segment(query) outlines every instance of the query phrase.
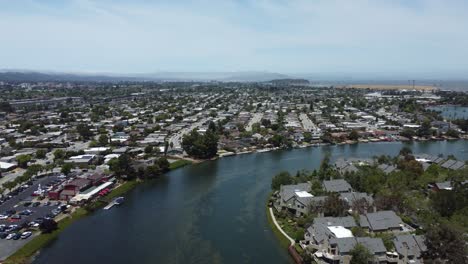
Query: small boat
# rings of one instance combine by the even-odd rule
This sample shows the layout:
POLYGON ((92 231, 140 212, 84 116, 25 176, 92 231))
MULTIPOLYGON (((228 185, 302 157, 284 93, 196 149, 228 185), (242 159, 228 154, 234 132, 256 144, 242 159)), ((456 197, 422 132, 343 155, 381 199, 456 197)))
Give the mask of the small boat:
POLYGON ((124 197, 117 197, 114 201, 115 204, 118 205, 122 204, 124 201, 124 197))

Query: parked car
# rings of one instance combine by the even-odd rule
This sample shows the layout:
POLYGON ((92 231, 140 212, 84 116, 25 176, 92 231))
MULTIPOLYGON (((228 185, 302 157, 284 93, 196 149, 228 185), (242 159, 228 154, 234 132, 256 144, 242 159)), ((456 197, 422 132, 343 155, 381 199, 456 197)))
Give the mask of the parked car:
POLYGON ((7 235, 6 238, 7 240, 11 240, 15 235, 15 233, 11 233, 7 235))
POLYGON ((32 234, 32 232, 28 231, 24 232, 21 234, 21 239, 25 239, 31 236, 32 234))
POLYGON ((15 235, 11 238, 14 240, 17 240, 21 238, 21 234, 19 233, 18 233, 14 234, 15 235))
POLYGON ((32 211, 27 209, 22 211, 18 214, 28 216, 32 214, 34 212, 32 211))
POLYGON ((31 202, 26 202, 24 203, 23 204, 24 207, 28 207, 33 203, 31 202))
POLYGON ((7 215, 2 215, 4 214, 0 215, 0 220, 3 220, 8 219, 9 216, 7 215))
POLYGON ((35 221, 30 222, 28 225, 30 226, 28 227, 38 228, 40 225, 41 224, 35 221))
POLYGON ((38 207, 41 203, 39 202, 35 202, 31 205, 34 207, 38 207))
POLYGON ((20 220, 21 219, 21 215, 20 214, 16 214, 10 217, 12 218, 10 219, 15 220, 20 220))
POLYGON ((0 239, 5 239, 8 235, 8 233, 2 232, 0 234, 0 239))

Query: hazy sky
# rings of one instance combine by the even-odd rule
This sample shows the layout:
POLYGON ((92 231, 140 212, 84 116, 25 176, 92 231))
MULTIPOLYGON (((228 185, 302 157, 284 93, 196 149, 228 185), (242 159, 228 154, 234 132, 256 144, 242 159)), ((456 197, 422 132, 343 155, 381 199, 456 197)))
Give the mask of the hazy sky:
POLYGON ((133 73, 163 71, 267 71, 287 73, 316 73, 353 72, 468 73, 468 0, 377 0, 373 1, 355 0, 275 0, 202 0, 184 1, 171 0, 155 1, 133 0, 0 0, 0 68, 68 71, 133 73))

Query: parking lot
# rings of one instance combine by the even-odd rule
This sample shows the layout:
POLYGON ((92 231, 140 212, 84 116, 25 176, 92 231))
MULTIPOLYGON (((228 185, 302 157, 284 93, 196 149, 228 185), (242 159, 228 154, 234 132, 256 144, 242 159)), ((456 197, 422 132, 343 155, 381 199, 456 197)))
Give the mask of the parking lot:
MULTIPOLYGON (((9 197, 4 196, 0 205, 0 215, 9 215, 8 219, 0 219, 0 234, 20 233, 29 230, 33 231, 38 229, 38 227, 28 227, 29 223, 38 219, 42 219, 46 217, 51 216, 51 212, 59 206, 59 202, 53 201, 49 202, 45 199, 41 201, 32 200, 36 197, 31 195, 38 189, 39 184, 44 187, 53 182, 58 180, 58 176, 47 176, 33 181, 31 185, 23 190, 16 193, 18 194, 10 193, 9 197), (25 227, 20 231, 16 229, 11 231, 7 231, 16 224, 18 228, 25 227), (27 213, 20 213, 26 210, 31 210, 27 213)), ((30 240, 35 235, 33 235, 28 238, 15 240, 13 239, 7 240, 6 238, 0 239, 0 260, 4 260, 30 240)))

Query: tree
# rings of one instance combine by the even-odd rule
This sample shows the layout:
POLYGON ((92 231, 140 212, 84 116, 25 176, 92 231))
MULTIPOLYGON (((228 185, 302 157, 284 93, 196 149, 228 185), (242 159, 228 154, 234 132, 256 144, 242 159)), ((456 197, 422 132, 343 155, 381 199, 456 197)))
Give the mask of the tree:
POLYGON ((150 145, 149 145, 144 148, 144 152, 147 154, 149 154, 153 152, 153 147, 150 145))
POLYGON ((40 159, 44 159, 46 157, 47 151, 46 149, 38 149, 35 154, 36 158, 40 159))
POLYGON ((418 132, 418 136, 423 137, 431 136, 432 134, 432 128, 429 120, 424 120, 421 125, 417 132, 418 132))
POLYGON ((203 159, 208 159, 214 157, 217 153, 218 137, 214 131, 209 130, 203 135, 199 133, 194 129, 192 132, 184 136, 182 142, 182 146, 184 150, 187 154, 196 158, 203 159))
POLYGON ((323 212, 325 216, 331 216, 336 217, 345 216, 349 207, 346 201, 342 200, 340 197, 338 193, 330 193, 325 199, 323 203, 323 212))
POLYGON ((359 243, 350 251, 351 259, 351 264, 367 264, 373 260, 373 254, 363 245, 359 243))
POLYGON ((407 147, 409 146, 405 146, 400 150, 399 155, 403 156, 407 156, 411 154, 412 154, 412 152, 411 148, 407 147))
POLYGON ((105 134, 103 134, 99 136, 98 141, 100 146, 104 146, 108 145, 109 141, 109 139, 107 135, 105 134))
POLYGON ((291 175, 287 172, 280 172, 280 173, 274 176, 272 180, 271 187, 274 190, 279 190, 281 185, 288 185, 293 183, 293 179, 291 175))
POLYGON ((0 111, 9 113, 12 112, 13 112, 13 108, 10 104, 9 102, 3 101, 1 102, 0 103, 0 111))
POLYGON ((161 172, 165 172, 169 171, 170 167, 170 163, 168 161, 165 157, 162 157, 157 160, 156 161, 156 165, 160 168, 161 172))
POLYGON ((402 129, 404 130, 400 132, 400 135, 407 138, 412 139, 415 135, 415 134, 414 130, 413 130, 409 128, 404 128, 406 129, 402 129))
POLYGON ((91 127, 86 124, 79 124, 76 126, 76 130, 79 135, 84 139, 88 139, 94 134, 90 131, 91 127))
POLYGON ((68 175, 71 171, 71 170, 73 167, 74 166, 70 163, 66 163, 62 165, 61 172, 66 175, 68 175))
POLYGON ((449 129, 446 133, 446 136, 457 138, 459 138, 459 134, 458 131, 457 131, 453 129, 449 129))
POLYGON ((53 153, 54 157, 54 161, 61 160, 59 159, 64 159, 66 155, 64 154, 66 154, 64 150, 60 149, 56 149, 53 153))
POLYGON ((359 133, 355 130, 352 130, 349 134, 348 138, 351 140, 358 140, 360 136, 359 137, 359 133))
POLYGON ((31 157, 32 156, 28 155, 22 154, 24 155, 18 155, 16 158, 17 162, 19 167, 23 168, 27 168, 28 162, 31 161, 31 157))
POLYGON ((117 158, 111 159, 108 164, 109 165, 109 169, 115 173, 118 177, 126 176, 127 179, 133 178, 135 175, 135 170, 131 165, 131 160, 128 154, 122 154, 117 158))
POLYGON ((58 227, 58 225, 56 221, 52 219, 44 219, 44 221, 39 225, 39 229, 43 232, 41 233, 50 233, 57 229, 58 227))
POLYGON ((444 262, 448 259, 448 263, 467 263, 468 259, 467 258, 467 250, 463 236, 463 233, 458 230, 454 227, 446 223, 442 223, 429 227, 425 237, 425 243, 427 247, 427 251, 423 253, 423 258, 429 260, 436 260, 444 262))
POLYGON ((36 175, 40 172, 44 170, 44 167, 42 165, 38 164, 34 164, 28 167, 26 172, 31 175, 36 175))

